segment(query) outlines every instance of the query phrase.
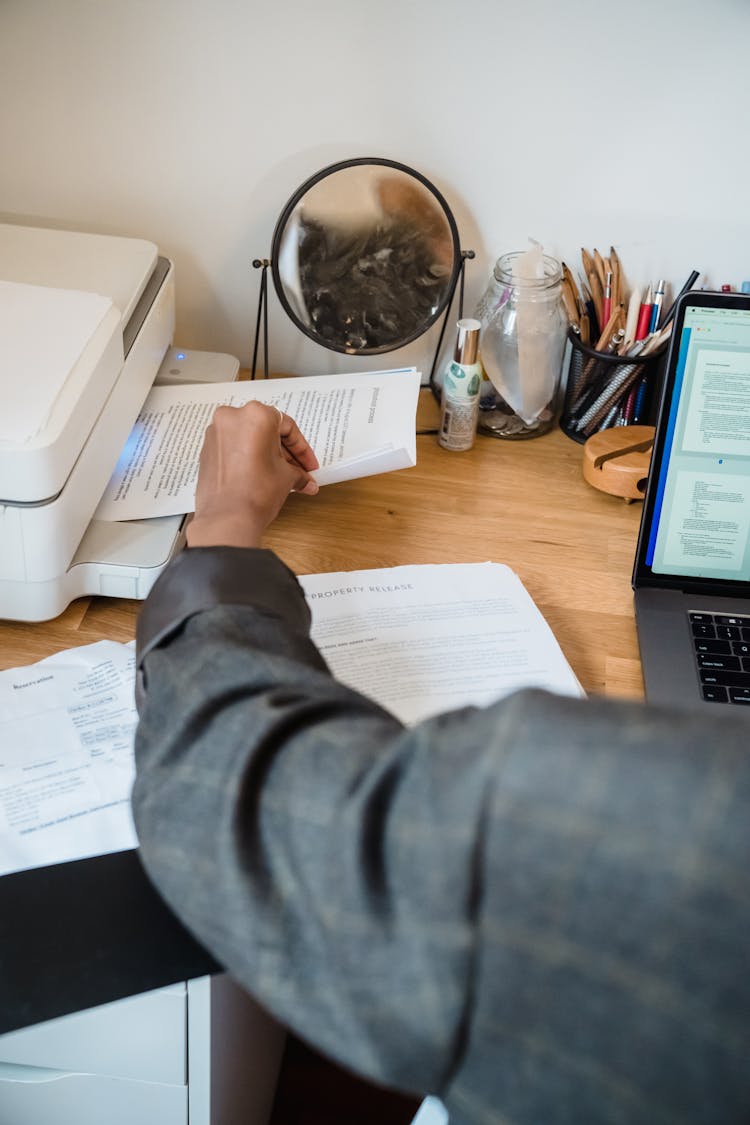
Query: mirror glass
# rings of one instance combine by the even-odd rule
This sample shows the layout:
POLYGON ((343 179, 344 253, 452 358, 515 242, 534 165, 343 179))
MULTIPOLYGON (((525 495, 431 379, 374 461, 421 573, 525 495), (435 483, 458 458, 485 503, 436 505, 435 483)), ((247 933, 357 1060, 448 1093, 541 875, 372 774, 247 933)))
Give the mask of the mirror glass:
POLYGON ((438 190, 413 169, 387 160, 352 160, 326 168, 304 183, 285 206, 274 232, 270 259, 275 288, 288 315, 306 335, 327 348, 350 354, 372 354, 397 349, 422 335, 442 313, 452 295, 461 262, 458 234, 454 218, 438 190))

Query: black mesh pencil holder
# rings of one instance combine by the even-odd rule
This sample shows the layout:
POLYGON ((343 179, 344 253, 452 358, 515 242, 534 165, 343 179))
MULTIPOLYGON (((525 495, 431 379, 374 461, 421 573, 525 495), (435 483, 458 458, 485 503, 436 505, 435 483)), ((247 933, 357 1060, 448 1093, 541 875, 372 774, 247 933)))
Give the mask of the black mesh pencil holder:
POLYGON ((618 425, 655 424, 661 395, 666 349, 666 341, 659 349, 644 357, 629 357, 599 352, 582 341, 572 329, 567 333, 571 344, 560 424, 564 434, 582 444, 595 432, 618 425))

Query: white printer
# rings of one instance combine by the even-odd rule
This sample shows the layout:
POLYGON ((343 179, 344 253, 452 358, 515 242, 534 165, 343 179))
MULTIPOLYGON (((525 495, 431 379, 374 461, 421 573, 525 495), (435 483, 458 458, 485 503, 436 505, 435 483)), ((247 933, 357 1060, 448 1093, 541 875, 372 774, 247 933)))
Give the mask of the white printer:
POLYGON ((91 519, 115 464, 172 341, 174 326, 174 266, 145 240, 0 224, 0 300, 5 303, 4 338, 0 338, 0 618, 39 622, 58 616, 75 597, 90 594, 142 599, 183 540, 184 515, 119 523, 91 519), (49 382, 46 358, 59 339, 62 370, 49 382), (22 341, 29 338, 26 363, 22 341))

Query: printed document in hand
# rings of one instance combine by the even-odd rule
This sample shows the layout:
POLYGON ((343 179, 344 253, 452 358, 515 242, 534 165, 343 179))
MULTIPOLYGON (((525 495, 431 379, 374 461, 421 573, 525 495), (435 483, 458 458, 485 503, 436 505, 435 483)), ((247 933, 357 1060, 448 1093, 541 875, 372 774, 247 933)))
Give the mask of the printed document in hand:
POLYGON ((227 383, 154 386, 146 400, 96 512, 96 519, 120 521, 193 512, 198 462, 204 434, 217 405, 240 406, 253 399, 276 406, 295 420, 317 455, 321 468, 312 474, 321 486, 416 465, 416 411, 421 375, 415 367, 389 371, 227 383))
POLYGON ((336 678, 381 704, 407 725, 445 710, 469 704, 485 705, 521 687, 538 686, 563 694, 582 695, 582 689, 543 616, 514 572, 504 565, 489 562, 474 564, 438 564, 301 576, 300 580, 312 612, 312 636, 336 678))
POLYGON ((130 809, 130 793, 134 778, 133 739, 137 718, 134 700, 134 645, 103 641, 57 654, 31 666, 0 672, 0 874, 135 847, 137 842, 130 809))

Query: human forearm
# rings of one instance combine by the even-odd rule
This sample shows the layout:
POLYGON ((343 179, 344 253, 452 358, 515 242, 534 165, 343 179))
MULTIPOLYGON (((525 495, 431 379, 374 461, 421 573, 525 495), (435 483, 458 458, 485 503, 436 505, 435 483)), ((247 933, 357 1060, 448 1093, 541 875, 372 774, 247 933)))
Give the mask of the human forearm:
MULTIPOLYGON (((426 739, 403 731, 398 721, 334 681, 301 630, 280 625, 279 619, 249 608, 219 607, 190 618, 144 658, 147 685, 137 743, 138 778, 133 807, 146 866, 176 911, 222 962, 282 1020, 345 1063, 387 1083, 414 1089, 438 1088, 454 1063, 473 954, 466 888, 471 885, 481 818, 453 783, 444 792, 449 805, 459 800, 467 822, 451 823, 421 780, 426 764, 459 778, 461 755, 455 739, 451 765, 426 739), (442 827, 439 838, 434 837, 435 817, 442 827), (430 888, 430 870, 441 888, 430 888)), ((482 784, 475 780, 471 800, 482 804, 482 784)))

